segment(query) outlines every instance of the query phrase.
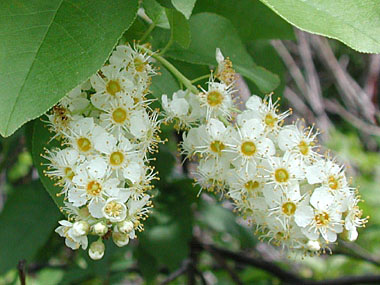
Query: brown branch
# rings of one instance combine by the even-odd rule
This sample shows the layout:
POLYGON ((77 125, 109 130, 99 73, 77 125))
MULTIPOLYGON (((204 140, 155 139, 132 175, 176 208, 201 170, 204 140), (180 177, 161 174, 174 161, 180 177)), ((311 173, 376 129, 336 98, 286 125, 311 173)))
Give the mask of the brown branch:
POLYGON ((339 87, 342 91, 342 95, 344 96, 343 100, 347 99, 347 102, 351 112, 359 110, 363 117, 367 119, 370 122, 375 122, 375 118, 376 110, 369 97, 353 78, 341 67, 332 50, 327 40, 327 39, 317 36, 313 36, 312 38, 314 45, 318 50, 318 54, 325 65, 328 68, 335 78, 339 87))
POLYGON ((345 276, 340 278, 332 279, 328 279, 317 281, 305 281, 300 284, 309 285, 344 285, 365 284, 380 284, 380 275, 362 275, 360 276, 345 276))
POLYGON ((180 276, 184 274, 188 271, 190 266, 191 266, 191 260, 189 259, 185 259, 182 264, 180 268, 179 268, 168 276, 166 279, 161 282, 161 285, 168 284, 176 279, 180 276))
POLYGON ((345 120, 350 123, 364 133, 371 135, 373 135, 380 136, 380 127, 375 126, 360 119, 347 110, 336 101, 326 99, 325 101, 324 99, 326 109, 330 112, 337 114, 343 118, 345 120))
POLYGON ((243 284, 236 272, 232 269, 231 269, 227 263, 219 253, 218 251, 217 251, 212 247, 206 244, 203 244, 203 248, 210 253, 221 267, 227 271, 231 278, 234 283, 239 285, 243 284))
POLYGON ((17 267, 19 274, 20 283, 21 285, 25 285, 26 283, 26 261, 24 260, 20 260, 18 263, 17 267))

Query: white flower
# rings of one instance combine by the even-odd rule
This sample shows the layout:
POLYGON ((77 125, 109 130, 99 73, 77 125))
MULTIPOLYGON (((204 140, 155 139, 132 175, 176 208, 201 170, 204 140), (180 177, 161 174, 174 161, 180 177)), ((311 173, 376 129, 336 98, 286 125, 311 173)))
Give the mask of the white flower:
POLYGON ((233 68, 232 67, 232 62, 227 58, 225 59, 220 49, 218 47, 216 50, 216 60, 218 64, 217 68, 216 77, 228 85, 233 84, 236 78, 236 74, 233 68))
POLYGON ((62 221, 59 221, 60 226, 55 230, 61 237, 65 237, 65 242, 66 246, 67 246, 74 250, 78 249, 80 247, 85 250, 87 248, 88 244, 88 240, 86 235, 85 234, 81 235, 77 235, 77 231, 73 231, 73 225, 71 222, 64 220, 60 220, 62 221))
POLYGON ((230 118, 233 105, 232 94, 234 92, 230 86, 223 83, 214 82, 212 77, 208 83, 208 90, 201 89, 203 92, 199 94, 202 107, 206 108, 206 119, 215 118, 219 116, 224 116, 222 117, 230 118))
POLYGON ((264 188, 265 184, 265 179, 263 179, 261 174, 259 174, 257 169, 253 164, 249 164, 248 168, 232 169, 230 170, 228 176, 227 174, 227 179, 229 187, 228 195, 233 199, 242 202, 242 200, 246 198, 257 197, 261 194, 264 188))
POLYGON ((68 139, 67 143, 73 148, 77 150, 80 154, 89 155, 93 153, 94 149, 94 138, 99 135, 106 132, 104 129, 97 125, 95 123, 93 118, 78 118, 70 124, 70 133, 66 135, 68 139))
POLYGON ((118 225, 118 229, 120 232, 125 234, 131 232, 134 228, 134 226, 132 222, 128 220, 125 220, 121 222, 118 225))
POLYGON ((330 191, 334 196, 339 194, 344 196, 348 196, 351 192, 346 179, 343 166, 338 166, 335 162, 328 159, 321 159, 312 165, 306 168, 306 176, 308 183, 313 184, 320 184, 330 191))
POLYGON ((125 93, 133 89, 133 83, 131 79, 126 72, 121 70, 121 66, 112 64, 99 69, 101 70, 90 78, 91 84, 96 91, 96 93, 91 96, 91 102, 95 107, 99 109, 103 109, 109 104, 110 100, 125 93))
POLYGON ((114 223, 115 222, 119 222, 125 219, 126 215, 126 209, 127 211, 125 204, 126 200, 122 200, 118 198, 109 198, 104 205, 102 209, 103 214, 105 218, 107 218, 110 222, 114 223))
POLYGON ((64 97, 61 99, 60 103, 72 113, 74 114, 81 113, 86 110, 90 103, 90 102, 87 98, 87 94, 83 92, 82 91, 82 86, 78 86, 71 91, 64 97))
POLYGON ((293 159, 289 153, 285 153, 283 157, 270 157, 265 161, 267 165, 264 169, 268 174, 265 176, 268 180, 267 184, 272 184, 274 188, 282 188, 285 192, 285 188, 292 184, 298 184, 298 181, 302 179, 303 175, 303 171, 300 167, 299 162, 293 159))
POLYGON ((232 137, 233 143, 233 150, 238 156, 234 159, 238 159, 241 165, 246 167, 249 164, 256 164, 255 158, 257 159, 269 156, 273 156, 275 153, 275 147, 273 143, 270 139, 265 137, 264 132, 264 127, 259 120, 255 119, 251 119, 244 122, 241 127, 237 129, 237 135, 234 137, 232 137))
POLYGON ((360 201, 359 198, 354 196, 355 195, 351 195, 346 199, 348 199, 347 203, 348 205, 345 220, 345 228, 347 231, 347 237, 349 241, 354 241, 357 239, 358 235, 357 228, 360 227, 364 227, 369 217, 365 218, 361 218, 362 214, 362 210, 357 206, 358 202, 360 201))
POLYGON ((212 157, 221 157, 231 146, 230 142, 233 129, 231 128, 226 128, 223 123, 218 120, 214 119, 210 119, 210 120, 206 127, 198 129, 199 144, 195 146, 195 153, 197 153, 203 157, 207 158, 212 157))
POLYGON ((80 236, 87 235, 89 231, 90 227, 90 225, 84 220, 80 220, 75 222, 72 227, 73 234, 76 236, 80 236))
POLYGON ((87 164, 82 165, 78 169, 78 174, 72 179, 76 187, 69 190, 68 195, 69 202, 73 203, 74 206, 79 206, 86 205, 89 201, 88 208, 92 216, 96 218, 100 218, 104 216, 101 210, 105 202, 105 197, 116 196, 119 191, 118 185, 121 183, 117 178, 106 178, 107 164, 101 157, 97 157, 87 164))
POLYGON ((258 119, 262 122, 265 127, 266 131, 276 135, 280 129, 284 119, 290 114, 290 110, 278 115, 278 110, 277 101, 273 103, 272 101, 272 97, 270 96, 265 97, 263 101, 259 96, 253 95, 246 101, 246 106, 248 110, 244 112, 238 116, 238 124, 241 125, 247 120, 254 118, 258 119))
POLYGON ((298 226, 302 227, 302 231, 309 239, 313 240, 317 240, 320 234, 321 234, 324 239, 327 243, 331 242, 335 242, 337 238, 337 234, 343 232, 343 222, 341 219, 341 213, 334 204, 334 200, 327 199, 313 200, 311 198, 310 202, 313 207, 306 205, 297 208, 295 215, 295 221, 298 226))
POLYGON ((225 181, 227 177, 227 173, 229 166, 229 161, 225 158, 218 159, 214 158, 209 158, 204 160, 201 160, 197 169, 196 173, 194 173, 196 183, 200 186, 202 191, 203 190, 213 191, 217 192, 224 189, 225 181))
POLYGON ((58 179, 59 186, 62 186, 62 190, 60 194, 65 194, 66 196, 68 190, 73 186, 72 180, 75 175, 76 169, 79 163, 83 162, 84 158, 76 149, 70 148, 66 148, 62 150, 57 148, 51 151, 47 150, 47 155, 43 156, 51 162, 47 164, 48 168, 45 174, 54 179, 58 179))
POLYGON ((294 157, 302 162, 302 168, 313 163, 318 155, 314 150, 317 133, 313 133, 313 128, 309 128, 304 130, 300 130, 297 125, 290 125, 282 128, 278 135, 278 144, 281 150, 291 152, 294 156, 294 157))

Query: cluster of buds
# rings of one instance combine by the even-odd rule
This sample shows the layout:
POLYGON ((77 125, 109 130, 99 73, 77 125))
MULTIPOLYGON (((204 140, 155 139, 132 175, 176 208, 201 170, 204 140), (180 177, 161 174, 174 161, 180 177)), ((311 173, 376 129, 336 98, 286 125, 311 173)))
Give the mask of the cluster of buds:
POLYGON ((281 114, 278 110, 278 101, 273 102, 270 95, 263 100, 254 94, 245 102, 246 110, 238 112, 233 97, 233 90, 235 74, 229 59, 225 59, 218 49, 216 57, 218 64, 216 75, 211 77, 208 83, 208 89, 196 94, 184 91, 177 91, 170 100, 164 95, 163 100, 163 107, 167 115, 167 120, 174 120, 184 131, 181 148, 184 155, 199 162, 195 173, 196 181, 203 189, 221 193, 232 200, 242 216, 255 226, 261 237, 283 248, 314 254, 326 249, 330 243, 336 242, 338 236, 350 241, 355 241, 358 235, 357 228, 365 225, 367 218, 361 218, 362 212, 358 207, 359 197, 356 189, 351 187, 346 177, 344 168, 328 155, 321 155, 317 145, 316 137, 318 133, 313 127, 305 128, 300 120, 286 126, 283 120, 291 114, 291 109, 281 114))
POLYGON ((149 57, 141 48, 133 48, 128 45, 120 45, 114 51, 105 65, 85 83, 77 87, 59 102, 47 115, 47 121, 50 131, 54 133, 53 139, 59 140, 62 147, 46 151, 43 156, 48 160, 46 175, 55 180, 62 190, 58 195, 64 195, 65 208, 61 209, 67 213, 68 220, 60 221, 56 232, 66 239, 66 245, 73 249, 89 247, 89 254, 92 259, 99 259, 103 257, 105 250, 103 239, 111 237, 116 245, 121 247, 127 245, 130 239, 134 239, 137 231, 143 230, 143 223, 152 205, 147 190, 152 189, 151 182, 155 177, 154 169, 149 165, 149 153, 156 151, 160 139, 157 134, 159 129, 158 111, 149 108, 150 100, 146 98, 152 75, 156 74, 149 62, 149 57), (96 240, 88 246, 88 235, 94 235, 96 240))

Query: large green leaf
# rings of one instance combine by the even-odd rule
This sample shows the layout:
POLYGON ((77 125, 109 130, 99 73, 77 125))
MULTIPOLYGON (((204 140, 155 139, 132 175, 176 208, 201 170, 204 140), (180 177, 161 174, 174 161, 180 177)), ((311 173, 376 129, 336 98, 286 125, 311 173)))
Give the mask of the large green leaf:
POLYGON ((299 28, 306 31, 317 34, 322 35, 339 40, 356 50, 363 52, 380 53, 380 4, 378 0, 288 0, 260 0, 290 23, 299 28))
POLYGON ((174 9, 166 9, 166 14, 170 24, 171 30, 171 39, 179 44, 180 46, 184 48, 188 48, 190 44, 191 39, 190 36, 189 24, 184 15, 174 9))
POLYGON ((250 56, 247 52, 236 30, 228 19, 218 15, 210 13, 202 13, 192 16, 190 20, 191 41, 189 49, 182 49, 177 46, 170 49, 167 55, 175 59, 197 64, 207 64, 216 65, 215 54, 216 48, 220 48, 223 54, 231 59, 237 71, 257 85, 261 92, 267 93, 275 89, 280 82, 278 76, 263 68, 255 64, 250 56), (207 22, 207 28, 204 27, 207 22))
POLYGON ((59 211, 44 190, 42 185, 38 182, 33 183, 16 188, 9 197, 0 216, 0 251, 1 255, 0 262, 0 275, 12 268, 16 268, 18 261, 24 259, 30 262, 40 248, 47 240, 50 234, 57 225, 57 221, 61 215, 59 211))
POLYGON ((83 0, 53 0, 49 1, 29 0, 0 1, 0 135, 9 136, 24 123, 39 116, 52 106, 69 91, 92 75, 105 61, 116 42, 133 21, 137 12, 138 0, 116 0, 112 1, 102 0, 95 1, 83 0))
POLYGON ((174 7, 186 17, 186 19, 189 19, 192 13, 196 0, 171 0, 174 7))
POLYGON ((45 124, 40 120, 35 120, 32 138, 32 154, 33 162, 38 171, 41 181, 43 185, 54 201, 59 208, 64 207, 63 200, 63 196, 56 196, 62 189, 54 184, 54 181, 45 175, 44 171, 48 170, 45 164, 49 162, 42 156, 45 152, 46 149, 52 149, 56 147, 60 147, 60 143, 55 139, 50 141, 52 134, 48 130, 45 124))
POLYGON ((257 0, 241 0, 237 1, 225 0, 203 0, 197 2, 194 9, 193 14, 204 12, 212 12, 223 16, 230 20, 244 42, 259 39, 272 39, 276 38, 285 39, 294 39, 293 27, 263 4, 257 0))

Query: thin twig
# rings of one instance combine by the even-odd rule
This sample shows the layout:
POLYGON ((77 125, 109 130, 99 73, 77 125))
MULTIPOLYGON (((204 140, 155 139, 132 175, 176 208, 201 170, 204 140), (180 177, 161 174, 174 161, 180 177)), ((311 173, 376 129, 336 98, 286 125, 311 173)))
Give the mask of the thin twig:
POLYGON ((231 269, 227 263, 222 257, 218 251, 217 251, 212 247, 206 244, 203 244, 204 249, 210 253, 221 267, 227 271, 230 276, 232 280, 236 284, 243 284, 236 272, 232 269, 231 269))
POLYGON ((20 283, 21 285, 25 285, 26 283, 26 261, 24 260, 20 260, 18 263, 17 267, 19 274, 20 283))
POLYGON ((313 36, 312 39, 315 46, 318 50, 318 54, 321 58, 323 63, 328 67, 330 71, 336 79, 338 86, 342 90, 345 97, 349 102, 350 112, 356 110, 358 105, 360 112, 367 120, 371 122, 375 122, 375 118, 376 110, 369 97, 353 78, 341 67, 332 50, 327 40, 321 37, 317 36, 313 36))
POLYGON ((181 267, 179 268, 168 276, 166 279, 161 282, 161 285, 168 284, 176 279, 180 276, 184 274, 188 271, 190 266, 191 266, 191 260, 189 259, 185 259, 182 263, 181 267))
POLYGON ((375 126, 368 123, 360 119, 348 111, 336 101, 329 100, 325 99, 327 100, 324 100, 326 109, 330 112, 340 115, 343 119, 350 123, 364 133, 366 133, 372 135, 380 136, 380 127, 375 126))

